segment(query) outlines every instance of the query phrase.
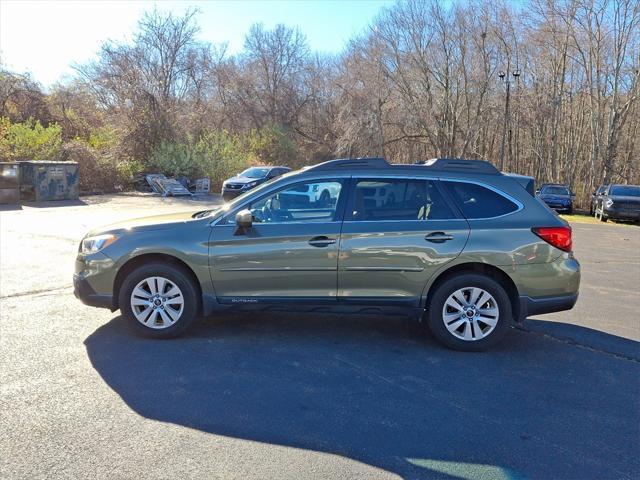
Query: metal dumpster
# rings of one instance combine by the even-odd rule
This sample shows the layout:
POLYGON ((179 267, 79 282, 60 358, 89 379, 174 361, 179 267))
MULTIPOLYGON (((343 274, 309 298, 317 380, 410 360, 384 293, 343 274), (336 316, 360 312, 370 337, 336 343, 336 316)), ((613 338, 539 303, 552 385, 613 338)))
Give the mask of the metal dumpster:
POLYGON ((64 200, 74 200, 78 198, 79 192, 79 173, 78 164, 74 162, 32 161, 19 161, 20 169, 20 196, 22 200, 33 201, 64 200))
POLYGON ((14 162, 0 162, 0 204, 8 204, 19 203, 20 197, 20 175, 18 163, 14 162))

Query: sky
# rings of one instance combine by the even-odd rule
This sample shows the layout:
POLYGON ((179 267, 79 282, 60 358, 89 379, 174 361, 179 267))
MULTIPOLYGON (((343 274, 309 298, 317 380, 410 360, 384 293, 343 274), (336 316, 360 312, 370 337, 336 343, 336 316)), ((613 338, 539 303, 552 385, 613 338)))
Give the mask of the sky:
POLYGON ((4 67, 19 73, 29 73, 46 88, 59 81, 66 81, 74 76, 72 65, 84 63, 95 55, 102 43, 108 40, 126 41, 131 39, 138 20, 144 12, 155 9, 181 14, 189 7, 196 6, 201 12, 196 18, 201 29, 200 40, 216 44, 228 41, 228 52, 232 54, 242 50, 245 35, 251 24, 259 22, 270 28, 279 23, 298 27, 306 36, 312 50, 329 53, 339 53, 350 38, 364 30, 384 6, 394 4, 393 0, 273 0, 235 0, 184 1, 172 0, 148 1, 128 0, 0 0, 0 60, 4 67))

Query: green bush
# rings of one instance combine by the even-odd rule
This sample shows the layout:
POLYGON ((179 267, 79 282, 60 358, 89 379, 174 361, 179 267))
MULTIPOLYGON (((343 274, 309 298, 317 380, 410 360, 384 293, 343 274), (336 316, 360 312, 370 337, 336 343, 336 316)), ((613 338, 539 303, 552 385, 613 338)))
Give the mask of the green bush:
POLYGON ((202 174, 201 161, 201 155, 191 143, 179 143, 163 142, 153 150, 149 163, 150 170, 155 170, 169 176, 194 176, 202 174))
POLYGON ((10 123, 7 119, 3 119, 0 131, 0 154, 3 160, 59 160, 61 155, 62 139, 62 132, 61 127, 57 124, 51 124, 45 128, 39 121, 29 120, 22 123, 10 123))
POLYGON ((238 173, 249 166, 259 164, 270 164, 295 165, 297 156, 296 147, 283 130, 273 127, 269 127, 238 134, 233 134, 226 131, 208 131, 196 139, 189 137, 186 142, 178 143, 163 142, 153 150, 149 163, 150 169, 171 176, 186 176, 190 177, 207 176, 211 178, 213 188, 217 189, 224 180, 238 173))
POLYGON ((91 147, 98 150, 115 149, 118 145, 120 138, 116 129, 109 126, 102 126, 90 131, 87 141, 87 144, 91 147))
POLYGON ((298 153, 296 145, 289 137, 284 129, 278 126, 268 126, 261 129, 254 129, 250 131, 242 137, 246 152, 249 157, 252 164, 275 164, 289 166, 297 166, 298 162, 298 153))

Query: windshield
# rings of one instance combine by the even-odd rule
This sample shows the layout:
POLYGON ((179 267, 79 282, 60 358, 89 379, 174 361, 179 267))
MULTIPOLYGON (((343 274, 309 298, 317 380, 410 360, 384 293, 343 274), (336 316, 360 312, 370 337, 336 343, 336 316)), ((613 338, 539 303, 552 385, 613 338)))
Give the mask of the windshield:
POLYGON ((548 186, 543 188, 542 192, 543 194, 558 195, 570 195, 568 188, 560 186, 548 186))
POLYGON ((254 178, 265 178, 270 169, 266 168, 253 167, 248 169, 247 169, 240 174, 239 176, 243 177, 254 178))
POLYGON ((619 186, 612 186, 609 192, 609 195, 623 196, 627 196, 640 197, 640 186, 617 185, 619 186))

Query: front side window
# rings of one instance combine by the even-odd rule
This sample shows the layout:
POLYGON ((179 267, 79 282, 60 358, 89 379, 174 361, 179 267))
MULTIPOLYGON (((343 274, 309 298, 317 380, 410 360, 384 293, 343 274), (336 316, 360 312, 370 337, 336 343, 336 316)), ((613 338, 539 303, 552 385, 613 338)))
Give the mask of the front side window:
POLYGON ((356 181, 351 218, 356 221, 431 220, 438 220, 456 218, 451 208, 446 202, 436 187, 435 182, 430 180, 402 179, 363 179, 356 181))
POLYGON ((247 207, 252 213, 255 223, 319 222, 327 222, 335 220, 338 202, 342 189, 342 182, 335 180, 318 180, 296 184, 262 198, 256 201, 247 207))
POLYGON ((444 183, 447 187, 458 204, 466 218, 471 219, 489 218, 501 216, 518 210, 518 205, 502 195, 488 188, 477 184, 451 181, 445 181, 444 183))

